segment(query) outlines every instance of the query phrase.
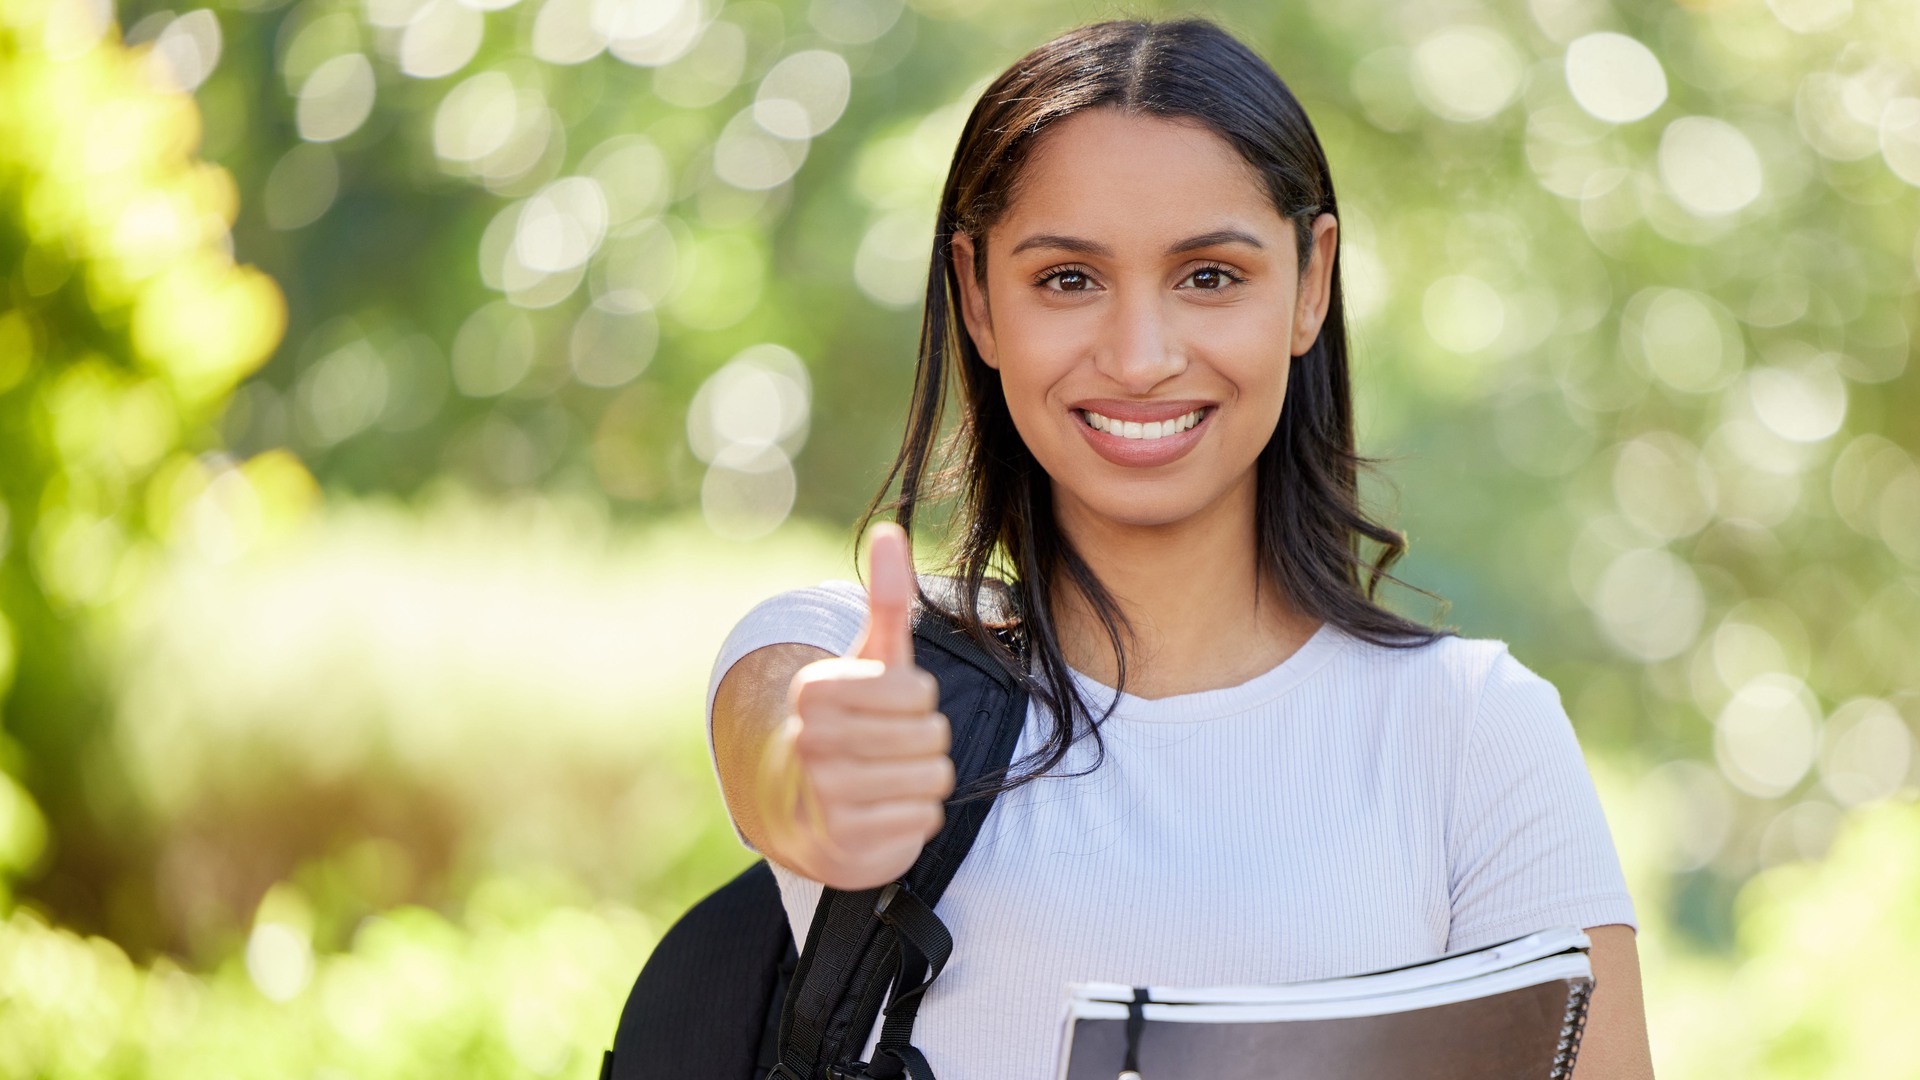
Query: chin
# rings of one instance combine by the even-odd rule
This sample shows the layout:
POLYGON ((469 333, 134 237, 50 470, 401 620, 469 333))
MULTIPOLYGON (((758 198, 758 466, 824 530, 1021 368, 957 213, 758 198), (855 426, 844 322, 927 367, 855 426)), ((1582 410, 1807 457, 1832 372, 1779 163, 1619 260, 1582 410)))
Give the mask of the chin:
POLYGON ((1196 497, 1191 488, 1175 488, 1171 485, 1122 484, 1096 491, 1067 491, 1056 483, 1056 503, 1070 506, 1057 506, 1092 522, 1135 528, 1148 528, 1178 525, 1203 513, 1216 500, 1206 497, 1196 497))

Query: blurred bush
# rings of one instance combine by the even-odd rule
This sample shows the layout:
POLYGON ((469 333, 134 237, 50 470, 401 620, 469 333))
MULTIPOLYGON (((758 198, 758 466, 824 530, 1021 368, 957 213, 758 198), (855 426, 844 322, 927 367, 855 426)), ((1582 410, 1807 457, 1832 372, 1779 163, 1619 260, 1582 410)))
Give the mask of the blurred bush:
POLYGON ((1734 1076, 1808 1080, 1866 1076, 1905 1080, 1920 1076, 1905 1017, 1913 966, 1920 961, 1920 866, 1920 806, 1908 801, 1876 804, 1847 816, 1823 859, 1784 861, 1745 881, 1735 893, 1734 947, 1723 951, 1702 948, 1672 925, 1666 891, 1658 886, 1637 889, 1636 902, 1651 919, 1640 935, 1650 1029, 1659 1076, 1684 1079, 1734 1076))
POLYGON ((317 863, 315 941, 326 950, 345 944, 359 919, 402 901, 453 908, 476 882, 521 873, 550 876, 666 919, 749 860, 724 816, 700 720, 711 665, 727 632, 755 602, 793 583, 844 575, 845 539, 796 522, 751 549, 714 539, 698 519, 616 531, 595 503, 528 497, 506 504, 448 494, 419 507, 338 503, 293 543, 228 563, 182 556, 147 593, 120 641, 114 749, 157 848, 159 900, 170 937, 193 956, 215 957, 233 949, 262 893, 317 863))
POLYGON ((420 907, 397 907, 360 923, 347 949, 317 956, 310 943, 311 906, 297 889, 281 886, 264 898, 243 948, 210 971, 190 972, 165 959, 137 966, 112 942, 52 927, 35 914, 17 910, 0 928, 0 1076, 58 1080, 232 1076, 414 1077, 452 1073, 475 1078, 593 1075, 633 974, 657 935, 649 922, 622 908, 593 904, 578 892, 517 879, 484 881, 471 891, 457 920, 420 907))
POLYGON ((238 209, 238 192, 228 172, 192 157, 202 130, 193 100, 154 84, 143 56, 112 46, 110 12, 88 4, 9 0, 0 6, 0 340, 0 695, 4 695, 7 842, 0 877, 35 869, 37 889, 64 913, 96 927, 114 924, 138 940, 145 928, 139 829, 103 741, 106 710, 94 637, 100 617, 140 587, 166 538, 188 527, 222 471, 250 493, 256 518, 282 515, 312 486, 303 467, 282 451, 235 468, 196 456, 215 445, 208 428, 234 386, 266 359, 279 340, 285 317, 281 293, 264 274, 234 263, 228 229, 238 209), (58 825, 48 849, 34 803, 58 825))
MULTIPOLYGON (((362 918, 350 936, 325 949, 315 942, 321 915, 316 882, 276 885, 261 899, 242 943, 207 971, 188 971, 168 960, 137 966, 114 943, 50 926, 40 916, 20 910, 0 926, 0 1075, 52 1079, 271 1075, 407 1077, 453 1069, 477 1078, 593 1074, 631 980, 663 925, 554 877, 522 872, 475 881, 452 916, 409 905, 362 918)), ((1825 863, 1786 863, 1752 879, 1739 894, 1739 947, 1732 956, 1702 954, 1673 933, 1653 890, 1640 890, 1651 1027, 1660 1075, 1676 1080, 1713 1080, 1730 1075, 1799 1080, 1866 1076, 1896 1080, 1920 1076, 1906 1032, 1907 986, 1920 951, 1920 869, 1911 855, 1920 843, 1920 806, 1881 804, 1850 816, 1825 863)), ((1623 835, 1630 853, 1641 834, 1623 835)))

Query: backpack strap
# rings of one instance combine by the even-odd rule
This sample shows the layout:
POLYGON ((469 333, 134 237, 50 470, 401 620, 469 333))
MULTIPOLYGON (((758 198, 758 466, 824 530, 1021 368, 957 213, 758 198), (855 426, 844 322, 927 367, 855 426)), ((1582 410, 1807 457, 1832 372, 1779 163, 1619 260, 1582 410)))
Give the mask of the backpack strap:
POLYGON ((952 951, 952 935, 930 907, 906 889, 903 883, 896 882, 884 889, 876 907, 876 915, 897 933, 900 959, 874 1059, 866 1071, 873 1080, 897 1080, 904 1075, 913 1080, 935 1080, 930 1064, 911 1042, 912 1030, 924 990, 943 968, 952 951))
MULTIPOLYGON (((883 1041, 891 1060, 875 1063, 883 1075, 897 1076, 904 1067, 919 1080, 932 1080, 924 1059, 910 1044, 911 1028, 920 997, 951 951, 951 938, 932 910, 974 841, 992 806, 991 798, 947 807, 946 821, 902 879, 886 886, 856 891, 824 889, 781 1008, 780 1060, 768 1080, 843 1080, 865 1071, 848 1059, 859 1052, 887 993, 890 973, 895 975, 883 1041)), ((916 662, 939 680, 941 711, 950 719, 957 793, 979 777, 1007 767, 1027 716, 1027 692, 1001 665, 938 608, 916 604, 913 633, 916 662)))

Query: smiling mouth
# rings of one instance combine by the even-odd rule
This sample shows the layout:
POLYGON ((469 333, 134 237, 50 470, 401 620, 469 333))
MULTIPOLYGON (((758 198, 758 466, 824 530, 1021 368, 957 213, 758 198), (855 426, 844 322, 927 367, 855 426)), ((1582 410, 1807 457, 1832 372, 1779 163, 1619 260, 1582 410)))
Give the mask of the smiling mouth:
POLYGON ((1125 421, 1105 416, 1092 410, 1084 409, 1076 410, 1088 426, 1114 436, 1134 440, 1150 441, 1173 436, 1189 430, 1198 424, 1213 407, 1203 406, 1182 415, 1165 421, 1125 421))

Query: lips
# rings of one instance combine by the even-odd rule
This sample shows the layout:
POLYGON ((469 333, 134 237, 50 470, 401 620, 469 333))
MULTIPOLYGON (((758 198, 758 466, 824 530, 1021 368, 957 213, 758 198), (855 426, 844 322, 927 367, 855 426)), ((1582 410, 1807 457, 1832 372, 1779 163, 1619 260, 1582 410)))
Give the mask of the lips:
POLYGON ((1132 422, 1165 422, 1214 403, 1209 401, 1180 399, 1145 401, 1129 401, 1117 399, 1086 399, 1072 403, 1069 407, 1076 411, 1089 410, 1114 419, 1132 422))
POLYGON ((1147 468, 1168 464, 1185 456, 1204 436, 1218 410, 1212 403, 1201 401, 1128 402, 1111 400, 1089 400, 1075 403, 1071 411, 1075 425, 1094 451, 1110 462, 1128 468, 1147 468), (1200 411, 1199 420, 1185 430, 1155 438, 1129 438, 1120 433, 1100 430, 1089 423, 1088 411, 1118 422, 1123 429, 1135 425, 1168 424, 1196 410, 1200 411))

